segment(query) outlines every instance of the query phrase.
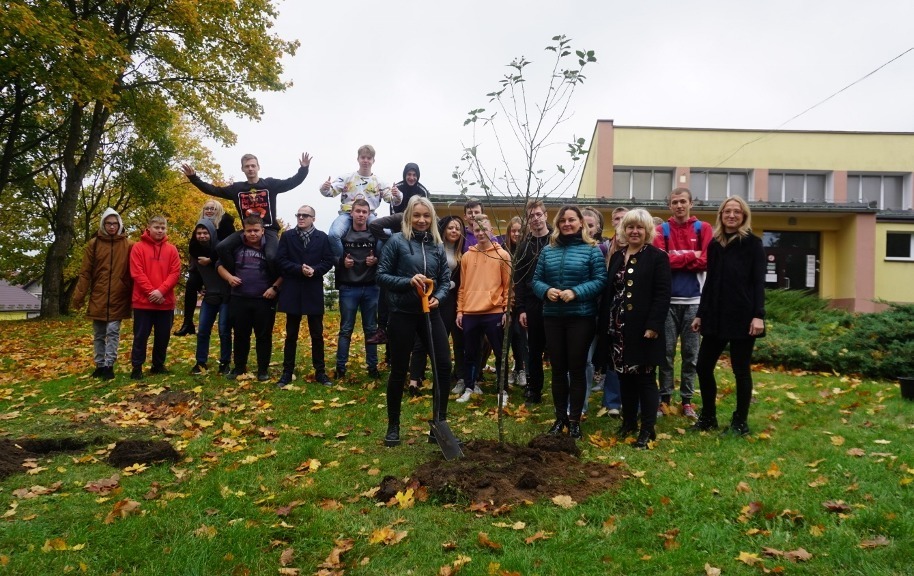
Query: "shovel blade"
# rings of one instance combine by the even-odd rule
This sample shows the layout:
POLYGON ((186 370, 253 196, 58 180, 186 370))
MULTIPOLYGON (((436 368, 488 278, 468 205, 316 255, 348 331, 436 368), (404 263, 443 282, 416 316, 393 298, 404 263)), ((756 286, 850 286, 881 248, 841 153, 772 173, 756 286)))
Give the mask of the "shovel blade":
POLYGON ((463 452, 457 439, 451 430, 447 422, 438 420, 430 420, 429 423, 433 434, 441 450, 445 460, 451 460, 463 456, 463 452))

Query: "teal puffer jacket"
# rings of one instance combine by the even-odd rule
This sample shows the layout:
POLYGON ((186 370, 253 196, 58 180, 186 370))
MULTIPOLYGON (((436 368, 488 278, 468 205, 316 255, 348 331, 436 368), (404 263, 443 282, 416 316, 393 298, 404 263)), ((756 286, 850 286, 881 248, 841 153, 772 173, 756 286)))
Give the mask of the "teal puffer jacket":
POLYGON ((543 300, 543 316, 596 316, 598 309, 598 299, 606 284, 607 274, 604 256, 598 246, 586 244, 579 234, 560 238, 558 244, 546 246, 541 252, 533 278, 533 290, 537 297, 543 300), (548 288, 573 289, 576 298, 569 302, 560 301, 552 302, 545 297, 548 288))

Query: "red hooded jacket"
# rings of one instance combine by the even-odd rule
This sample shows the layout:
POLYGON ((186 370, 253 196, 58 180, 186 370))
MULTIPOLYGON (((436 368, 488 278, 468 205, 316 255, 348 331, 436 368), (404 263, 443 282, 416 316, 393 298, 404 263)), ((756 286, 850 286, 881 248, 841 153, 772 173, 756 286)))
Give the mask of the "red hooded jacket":
POLYGON ((175 306, 175 296, 174 289, 179 280, 181 267, 178 251, 174 245, 168 242, 167 236, 160 242, 155 242, 146 230, 139 241, 135 244, 130 253, 130 270, 133 281, 132 300, 133 309, 158 310, 173 310, 175 306), (155 304, 149 301, 148 296, 153 290, 159 290, 166 300, 163 304, 155 304))

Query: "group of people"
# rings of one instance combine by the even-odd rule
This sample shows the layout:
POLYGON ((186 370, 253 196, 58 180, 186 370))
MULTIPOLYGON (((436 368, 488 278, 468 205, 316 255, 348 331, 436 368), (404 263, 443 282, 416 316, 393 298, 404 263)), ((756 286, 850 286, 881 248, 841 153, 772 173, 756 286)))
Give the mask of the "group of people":
MULTIPOLYGON (((206 201, 189 243, 190 259, 184 322, 175 335, 197 335, 195 374, 207 373, 212 326, 217 324, 220 341, 218 371, 233 379, 247 372, 252 333, 256 342, 256 379, 267 382, 276 312, 286 313, 286 331, 280 387, 293 382, 302 317, 307 316, 315 382, 332 385, 326 368, 323 337, 324 275, 335 268, 341 316, 334 377, 346 376, 357 312, 361 314, 368 376, 379 379, 378 344, 387 344, 390 372, 387 383, 387 447, 400 444, 400 408, 404 392, 418 393, 428 355, 434 355, 435 418, 445 422, 450 391, 462 403, 483 392, 479 385, 488 354, 493 353, 499 378, 506 329, 515 362, 506 381, 522 386, 527 404, 542 402, 546 357, 552 368, 551 389, 556 418, 548 433, 582 438, 581 422, 596 374, 602 372, 603 405, 610 415, 621 415, 620 435, 637 435, 636 447, 645 448, 655 437, 655 418, 671 411, 677 340, 681 340, 681 412, 694 420, 693 430, 717 429, 715 364, 728 344, 737 385, 737 407, 728 430, 748 435, 747 419, 752 387, 750 366, 754 339, 764 334, 764 255, 759 238, 752 234, 749 206, 736 196, 721 203, 714 228, 690 215, 693 200, 687 187, 673 190, 669 198, 670 220, 657 225, 647 210, 618 208, 612 213, 613 236, 603 240, 603 215, 596 209, 569 204, 560 207, 550 225, 545 203, 532 199, 499 237, 479 201, 466 202, 463 215, 438 218, 413 162, 405 166, 402 181, 388 187, 373 174, 374 148, 359 147, 357 172, 321 183, 320 194, 341 198, 341 207, 327 234, 315 227, 316 210, 303 204, 295 215, 296 226, 280 235, 275 198, 305 181, 311 158, 303 153, 297 174, 285 180, 259 177, 259 161, 251 154, 241 158, 246 181, 222 187, 206 183, 186 164, 181 168, 192 184, 209 195, 234 201, 243 229, 235 233, 232 219, 215 200, 206 201), (703 403, 699 416, 692 402, 696 373, 703 403), (203 293, 197 330, 192 321, 198 292, 203 293), (378 218, 376 212, 383 200, 391 205, 391 216, 378 218), (428 298, 428 313, 422 309, 423 293, 428 298)), ((167 239, 165 219, 153 217, 138 244, 127 239, 120 216, 110 208, 103 215, 99 232, 87 245, 73 303, 79 308, 87 297, 93 326, 97 378, 114 378, 120 320, 134 316, 131 377, 142 379, 148 339, 154 330, 151 373, 167 372, 165 361, 181 268, 177 250, 167 239)), ((508 401, 502 388, 498 404, 508 401)))

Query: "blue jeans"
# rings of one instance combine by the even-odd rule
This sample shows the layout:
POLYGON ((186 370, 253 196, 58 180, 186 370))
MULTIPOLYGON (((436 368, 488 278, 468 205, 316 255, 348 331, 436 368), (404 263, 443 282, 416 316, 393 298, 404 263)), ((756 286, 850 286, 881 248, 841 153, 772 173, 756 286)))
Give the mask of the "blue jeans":
POLYGON ((670 400, 674 390, 674 379, 675 373, 674 366, 677 341, 681 342, 680 348, 681 360, 680 396, 683 404, 690 403, 694 394, 694 384, 696 376, 696 366, 699 352, 700 340, 699 333, 691 331, 691 324, 697 314, 698 304, 671 304, 665 324, 665 344, 666 348, 665 361, 659 366, 659 377, 661 401, 670 400))
MULTIPOLYGON (((343 211, 339 211, 338 216, 331 225, 327 233, 329 238, 330 245, 334 256, 338 260, 344 256, 343 250, 342 239, 349 231, 352 224, 352 220, 350 212, 343 211)), ((369 223, 376 219, 376 215, 372 211, 367 219, 369 223)))
POLYGON ((229 305, 227 300, 220 304, 209 303, 204 300, 201 305, 198 323, 196 354, 196 364, 206 364, 209 356, 210 339, 212 328, 218 313, 218 333, 220 341, 220 351, 219 364, 230 364, 232 348, 231 327, 229 320, 229 305))
MULTIPOLYGON (((365 286, 349 286, 342 283, 339 288, 339 302, 341 322, 338 338, 338 344, 336 360, 336 370, 345 369, 349 355, 351 336, 355 326, 356 312, 361 313, 363 331, 366 337, 374 334, 377 330, 377 312, 380 289, 377 285, 365 286)), ((377 352, 377 345, 365 344, 368 369, 377 368, 378 359, 377 352)))

